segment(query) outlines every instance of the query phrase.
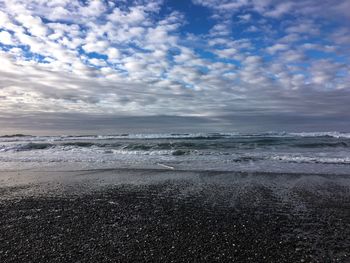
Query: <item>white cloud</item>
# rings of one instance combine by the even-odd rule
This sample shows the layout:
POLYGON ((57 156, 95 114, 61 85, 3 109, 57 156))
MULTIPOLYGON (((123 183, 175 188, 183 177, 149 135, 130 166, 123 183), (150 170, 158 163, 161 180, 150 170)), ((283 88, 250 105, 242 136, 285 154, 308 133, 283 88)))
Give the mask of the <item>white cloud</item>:
POLYGON ((14 42, 10 33, 6 31, 0 31, 0 43, 2 43, 6 45, 14 45, 14 42))
POLYGON ((106 41, 89 41, 89 42, 81 47, 88 53, 97 52, 95 53, 100 53, 102 54, 106 52, 109 46, 109 43, 106 41))
POLYGON ((291 14, 311 16, 339 18, 350 19, 349 12, 350 5, 348 0, 338 0, 340 1, 326 0, 322 1, 316 0, 288 0, 284 1, 276 0, 192 0, 193 3, 197 5, 201 5, 212 9, 220 14, 213 15, 216 18, 222 18, 224 14, 230 13, 232 14, 240 12, 242 10, 249 11, 253 11, 267 17, 278 18, 286 14, 291 14))
POLYGON ((219 57, 231 59, 234 59, 237 54, 239 54, 239 51, 237 49, 233 48, 227 48, 229 49, 224 49, 214 50, 214 54, 215 52, 219 57))
POLYGON ((271 17, 278 18, 287 13, 293 8, 294 4, 295 3, 286 1, 276 5, 274 8, 264 13, 265 16, 271 17))
POLYGON ((141 24, 145 21, 147 20, 147 15, 144 8, 140 6, 136 6, 138 7, 133 7, 128 10, 130 11, 123 11, 118 8, 115 8, 112 13, 108 16, 109 21, 116 22, 114 23, 121 24, 126 24, 130 26, 140 25, 141 24))
POLYGON ((42 22, 41 18, 39 17, 34 17, 30 15, 18 14, 20 15, 16 16, 16 20, 20 23, 26 28, 27 28, 30 33, 34 36, 42 37, 46 36, 47 32, 47 28, 42 22))
POLYGON ((107 55, 109 60, 114 61, 119 58, 121 57, 121 53, 118 49, 111 47, 112 48, 108 48, 106 54, 107 55))
POLYGON ((231 32, 230 24, 226 22, 227 23, 222 23, 214 25, 212 29, 210 31, 210 35, 213 36, 228 36, 232 33, 231 32))
POLYGON ((249 22, 252 18, 252 15, 250 14, 241 14, 243 15, 239 15, 238 18, 242 20, 241 21, 245 22, 249 22))
POLYGON ((286 30, 287 33, 293 33, 304 34, 313 35, 317 35, 320 33, 319 26, 312 21, 310 20, 301 20, 296 23, 296 24, 289 27, 286 30))
POLYGON ((275 52, 283 51, 289 49, 289 46, 285 44, 278 43, 274 45, 269 47, 266 49, 268 53, 273 54, 277 53, 275 52))

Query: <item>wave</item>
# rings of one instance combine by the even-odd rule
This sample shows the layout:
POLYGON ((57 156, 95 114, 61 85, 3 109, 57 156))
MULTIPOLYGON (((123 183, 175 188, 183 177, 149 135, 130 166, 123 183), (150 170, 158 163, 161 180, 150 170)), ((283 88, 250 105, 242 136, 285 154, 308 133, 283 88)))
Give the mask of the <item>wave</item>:
MULTIPOLYGON (((66 142, 68 143, 59 144, 65 146, 82 147, 89 147, 96 146, 100 145, 98 143, 90 142, 66 142)), ((53 147, 56 146, 55 144, 51 144, 53 147)))
POLYGON ((296 149, 286 148, 278 149, 274 147, 270 148, 258 148, 256 151, 248 148, 233 148, 229 145, 232 149, 224 148, 225 142, 219 149, 213 141, 206 144, 202 144, 198 141, 162 142, 152 143, 148 141, 127 143, 123 142, 102 142, 98 141, 92 142, 75 141, 71 142, 55 142, 33 143, 33 142, 17 144, 12 143, 0 145, 0 160, 16 160, 34 162, 39 158, 56 162, 76 160, 80 162, 98 162, 98 160, 103 160, 115 162, 117 160, 129 160, 132 162, 146 162, 153 156, 158 160, 173 160, 177 162, 183 162, 187 163, 196 162, 201 165, 206 165, 208 162, 214 165, 247 165, 264 164, 274 166, 284 163, 350 165, 350 153, 349 149, 334 149, 326 148, 321 151, 316 147, 348 147, 348 144, 338 143, 319 143, 317 142, 303 145, 300 147, 309 148, 317 148, 315 149, 296 149), (204 149, 199 151, 196 147, 204 149))
POLYGON ((303 143, 295 144, 292 146, 303 148, 324 148, 329 147, 333 148, 334 147, 338 147, 343 148, 350 147, 350 146, 349 142, 339 141, 341 142, 321 142, 307 143, 303 143))
POLYGON ((323 164, 350 164, 350 157, 341 157, 343 158, 335 157, 316 157, 300 156, 296 156, 280 155, 282 156, 277 156, 271 157, 272 160, 285 162, 294 163, 313 163, 318 164, 316 163, 323 164))
POLYGON ((288 135, 299 137, 324 137, 341 138, 350 139, 350 133, 345 133, 337 132, 333 131, 335 132, 308 132, 292 133, 288 133, 288 135))
POLYGON ((24 144, 15 145, 7 146, 1 146, 0 149, 1 152, 12 151, 20 152, 21 151, 41 150, 43 150, 54 147, 54 145, 49 143, 28 143, 24 144))
POLYGON ((20 134, 13 134, 11 135, 6 135, 0 136, 0 138, 7 138, 22 137, 34 137, 30 135, 20 134))
POLYGON ((190 154, 190 151, 178 150, 176 150, 172 152, 172 155, 177 156, 185 155, 190 154))
POLYGON ((294 140, 271 138, 267 138, 263 139, 248 139, 250 140, 237 139, 233 140, 231 139, 219 141, 196 140, 190 141, 186 140, 176 141, 113 141, 108 142, 96 140, 97 141, 65 141, 30 141, 11 143, 0 144, 0 152, 15 151, 45 150, 51 148, 61 148, 65 149, 82 148, 98 148, 106 150, 110 149, 114 149, 126 151, 158 151, 162 150, 183 151, 203 151, 228 152, 255 150, 269 150, 298 148, 303 149, 317 149, 338 148, 350 149, 350 140, 294 140))
POLYGON ((27 141, 61 141, 92 140, 100 140, 129 139, 141 139, 145 140, 160 139, 172 139, 195 140, 212 140, 244 138, 269 139, 273 140, 275 138, 298 138, 302 137, 317 138, 317 137, 324 138, 350 139, 350 133, 345 133, 333 131, 334 132, 276 132, 254 133, 240 133, 236 132, 224 133, 166 133, 144 134, 129 134, 127 133, 111 135, 73 135, 51 136, 36 136, 20 134, 6 135, 0 136, 0 141, 21 141, 19 140, 27 141))

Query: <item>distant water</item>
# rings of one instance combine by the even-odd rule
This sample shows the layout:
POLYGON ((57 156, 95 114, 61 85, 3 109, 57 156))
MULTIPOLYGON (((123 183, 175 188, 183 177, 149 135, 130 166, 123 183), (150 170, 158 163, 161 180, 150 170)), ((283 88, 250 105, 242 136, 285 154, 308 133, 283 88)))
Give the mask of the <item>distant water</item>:
POLYGON ((48 167, 79 167, 88 169, 99 168, 153 168, 181 170, 207 170, 281 172, 342 174, 350 172, 350 133, 327 132, 323 133, 264 133, 252 134, 230 133, 188 134, 125 134, 102 136, 36 136, 16 135, 0 137, 0 170, 48 167))

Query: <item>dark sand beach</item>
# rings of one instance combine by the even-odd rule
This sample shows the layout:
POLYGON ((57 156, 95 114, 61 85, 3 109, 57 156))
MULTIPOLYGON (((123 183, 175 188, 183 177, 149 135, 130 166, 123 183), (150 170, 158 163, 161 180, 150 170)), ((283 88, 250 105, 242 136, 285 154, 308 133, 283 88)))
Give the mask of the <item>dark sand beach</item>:
POLYGON ((218 172, 190 172, 186 171, 109 169, 111 170, 51 172, 43 171, 2 172, 0 194, 0 262, 350 262, 350 181, 349 176, 218 172))

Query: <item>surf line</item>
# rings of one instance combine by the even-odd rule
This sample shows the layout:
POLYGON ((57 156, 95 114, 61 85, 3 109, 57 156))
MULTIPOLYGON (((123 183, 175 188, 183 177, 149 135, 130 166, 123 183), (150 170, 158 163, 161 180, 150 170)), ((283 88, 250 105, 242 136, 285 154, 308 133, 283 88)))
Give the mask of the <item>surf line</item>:
POLYGON ((172 170, 176 169, 174 167, 159 163, 156 164, 165 168, 167 168, 172 170))

